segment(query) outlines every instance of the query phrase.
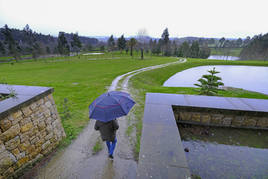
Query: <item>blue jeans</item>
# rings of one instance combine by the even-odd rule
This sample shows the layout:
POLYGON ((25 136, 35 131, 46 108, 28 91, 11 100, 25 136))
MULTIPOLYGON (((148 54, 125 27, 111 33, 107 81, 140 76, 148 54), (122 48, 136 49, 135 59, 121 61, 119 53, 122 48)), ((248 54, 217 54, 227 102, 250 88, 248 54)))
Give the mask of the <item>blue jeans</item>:
POLYGON ((106 141, 106 143, 108 150, 109 155, 113 155, 114 150, 116 146, 117 141, 116 137, 115 140, 111 142, 112 141, 106 141))

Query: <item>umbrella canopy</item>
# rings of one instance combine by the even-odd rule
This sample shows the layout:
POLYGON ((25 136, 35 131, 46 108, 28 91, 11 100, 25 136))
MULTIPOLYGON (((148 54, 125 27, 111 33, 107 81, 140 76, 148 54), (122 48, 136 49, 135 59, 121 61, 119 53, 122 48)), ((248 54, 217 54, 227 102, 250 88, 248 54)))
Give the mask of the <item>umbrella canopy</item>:
POLYGON ((128 93, 117 91, 112 91, 103 94, 93 101, 89 106, 89 118, 95 119, 103 122, 107 122, 119 117, 126 115, 127 115, 130 110, 134 105, 135 103, 134 101, 128 93))

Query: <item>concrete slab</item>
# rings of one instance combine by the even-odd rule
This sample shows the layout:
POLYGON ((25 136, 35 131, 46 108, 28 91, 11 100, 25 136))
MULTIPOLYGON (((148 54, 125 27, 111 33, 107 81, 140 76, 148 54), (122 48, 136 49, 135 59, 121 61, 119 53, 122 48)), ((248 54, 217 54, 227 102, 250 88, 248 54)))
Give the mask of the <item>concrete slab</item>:
POLYGON ((225 100, 232 104, 233 108, 233 109, 237 109, 238 110, 242 108, 243 109, 249 111, 255 110, 255 108, 246 104, 244 101, 239 98, 224 98, 225 100))
POLYGON ((138 170, 139 172, 137 176, 138 179, 150 178, 161 179, 183 179, 191 179, 189 169, 185 168, 181 168, 174 166, 162 166, 158 164, 154 163, 148 163, 146 164, 140 164, 138 170))
POLYGON ((204 108, 222 109, 231 110, 250 111, 259 112, 268 112, 268 100, 262 99, 237 98, 227 97, 210 96, 192 95, 173 94, 151 93, 147 93, 146 98, 146 104, 152 104, 171 105, 195 107, 204 108))
POLYGON ((143 127, 143 136, 144 136, 141 142, 141 146, 140 151, 142 151, 140 154, 139 162, 148 163, 148 162, 157 163, 164 166, 169 165, 180 167, 184 167, 187 168, 188 166, 186 160, 185 154, 183 149, 180 137, 178 131, 178 129, 174 128, 178 126, 170 127, 163 127, 163 125, 151 125, 145 124, 143 127))
POLYGON ((53 89, 48 87, 32 86, 16 85, 10 85, 0 84, 0 93, 10 94, 8 93, 10 93, 10 89, 15 91, 16 94, 24 95, 35 96, 41 93, 43 93, 49 90, 53 90, 53 89))
POLYGON ((144 114, 143 124, 148 124, 153 125, 155 124, 169 126, 171 125, 172 126, 176 125, 174 116, 173 111, 171 107, 171 105, 164 105, 150 104, 145 105, 144 114), (172 120, 170 119, 174 119, 174 121, 172 120))
POLYGON ((251 108, 256 109, 253 111, 268 112, 268 100, 260 99, 251 99, 241 98, 241 102, 242 101, 249 106, 251 106, 251 108))
POLYGON ((225 100, 224 99, 224 98, 220 100, 220 103, 218 97, 205 96, 191 95, 184 95, 188 102, 189 100, 189 106, 194 107, 210 108, 225 109, 230 109, 235 107, 229 102, 225 100))
MULTIPOLYGON (((182 145, 179 133, 171 105, 157 103, 157 99, 161 103, 160 98, 153 98, 158 96, 152 95, 150 98, 153 102, 147 99, 147 103, 145 106, 142 135, 141 139, 139 160, 138 169, 138 173, 137 178, 184 178, 190 177, 190 172, 182 145)), ((171 99, 168 94, 168 99, 172 100, 171 99)))
POLYGON ((174 105, 188 105, 187 101, 185 100, 185 96, 183 95, 177 95, 171 94, 155 93, 147 93, 146 95, 146 99, 145 103, 155 104, 159 104, 164 105, 164 104, 169 105, 173 104, 174 105))

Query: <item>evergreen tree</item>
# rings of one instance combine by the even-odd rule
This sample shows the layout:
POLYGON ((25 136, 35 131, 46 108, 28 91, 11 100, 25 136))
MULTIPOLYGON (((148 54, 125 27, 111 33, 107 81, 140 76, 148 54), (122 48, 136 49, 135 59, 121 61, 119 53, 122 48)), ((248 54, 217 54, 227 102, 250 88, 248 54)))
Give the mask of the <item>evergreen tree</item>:
POLYGON ((21 49, 18 44, 14 39, 12 35, 11 31, 7 25, 5 25, 4 28, 1 29, 2 34, 4 34, 5 39, 4 43, 8 45, 8 53, 14 57, 16 61, 20 58, 20 51, 21 49))
POLYGON ((23 30, 24 35, 24 39, 26 43, 30 46, 31 47, 28 47, 32 49, 33 41, 33 33, 28 24, 27 23, 23 30))
POLYGON ((151 55, 153 54, 154 42, 152 38, 151 38, 149 42, 149 48, 151 55))
POLYGON ((24 35, 24 39, 26 43, 27 47, 32 55, 33 58, 35 59, 40 55, 41 51, 40 45, 38 44, 33 32, 32 31, 29 26, 28 24, 24 27, 23 31, 24 35))
POLYGON ((76 34, 72 34, 72 38, 71 45, 74 50, 77 54, 78 56, 78 53, 80 50, 82 46, 81 42, 79 38, 78 33, 74 33, 76 34))
MULTIPOLYGON (((19 30, 20 29, 11 29, 10 27, 10 32, 15 42, 15 48, 17 48, 18 55, 23 54, 32 54, 34 49, 33 50, 33 46, 37 47, 37 45, 34 45, 34 40, 37 42, 41 49, 42 53, 47 51, 46 50, 46 46, 50 47, 51 52, 55 52, 54 51, 55 46, 57 46, 57 37, 54 37, 50 35, 44 35, 40 33, 37 33, 32 30, 29 25, 26 25, 23 29, 19 30)), ((94 46, 98 44, 98 40, 95 38, 83 37, 79 37, 80 41, 84 44, 89 44, 94 45, 94 46)), ((10 51, 8 46, 10 46, 5 42, 4 44, 5 37, 4 33, 0 33, 0 39, 5 47, 6 53, 5 55, 14 56, 11 51, 10 51)), ((68 42, 70 41, 71 43, 72 35, 73 34, 71 34, 66 33, 64 34, 68 42)), ((1 32, 5 31, 5 27, 1 27, 0 30, 1 32)))
POLYGON ((193 58, 198 58, 199 56, 199 43, 196 41, 194 41, 191 46, 190 49, 190 56, 193 58))
POLYGON ((32 45, 33 48, 32 53, 32 57, 35 59, 39 57, 42 52, 42 50, 39 44, 40 43, 34 42, 33 47, 32 45))
POLYGON ((6 52, 4 44, 0 41, 0 53, 3 57, 6 53, 6 52))
POLYGON ((200 48, 199 53, 199 58, 207 59, 210 55, 211 51, 209 47, 206 45, 207 46, 202 46, 204 47, 200 48))
POLYGON ((92 45, 88 43, 88 44, 85 45, 84 48, 85 51, 92 51, 93 50, 93 46, 92 45))
POLYGON ((46 53, 49 54, 51 53, 51 51, 49 47, 50 46, 46 46, 46 53))
POLYGON ((169 43, 169 35, 168 28, 166 28, 163 32, 161 36, 164 43, 162 44, 166 44, 165 45, 169 43))
POLYGON ((161 45, 161 39, 159 39, 157 43, 157 40, 155 40, 153 41, 152 50, 152 54, 154 54, 159 55, 161 52, 161 47, 162 43, 161 45))
POLYGON ((126 41, 124 37, 124 35, 122 35, 119 39, 118 37, 117 45, 119 49, 121 52, 122 54, 122 52, 126 47, 126 41))
POLYGON ((172 53, 174 56, 178 56, 178 48, 176 43, 175 40, 173 40, 172 45, 172 53))
POLYGON ((136 39, 135 38, 132 38, 129 40, 129 44, 128 42, 130 49, 130 54, 133 58, 133 48, 137 43, 136 39))
POLYGON ((219 41, 219 47, 223 47, 225 40, 225 38, 223 36, 219 41))
POLYGON ((100 51, 105 51, 105 46, 103 45, 100 46, 100 51))
MULTIPOLYGON (((127 55, 129 50, 128 46, 127 45, 125 49, 126 53, 127 55)), ((127 42, 126 41, 126 43, 127 43, 127 42)))
POLYGON ((62 55, 68 55, 69 57, 70 53, 70 48, 68 43, 64 35, 64 32, 59 32, 58 39, 58 44, 57 49, 58 47, 58 52, 62 55))
POLYGON ((57 46, 53 48, 53 54, 58 54, 59 53, 58 48, 58 46, 57 46))
POLYGON ((254 36, 242 50, 240 54, 240 58, 246 60, 251 60, 255 59, 262 60, 268 60, 268 33, 267 33, 263 35, 262 34, 254 36))
POLYGON ((113 36, 112 34, 108 40, 107 45, 108 43, 108 49, 109 51, 113 51, 115 46, 115 41, 113 37, 113 36))
POLYGON ((221 78, 215 75, 216 74, 221 72, 216 71, 214 66, 213 70, 211 70, 207 71, 211 74, 203 75, 198 81, 201 83, 199 84, 193 84, 196 86, 200 87, 199 93, 202 95, 207 95, 212 96, 217 95, 218 91, 218 87, 224 85, 224 83, 220 82, 221 78))
POLYGON ((188 43, 188 42, 185 41, 185 43, 184 41, 180 47, 179 52, 182 57, 189 57, 190 55, 190 47, 188 43))
POLYGON ((151 50, 151 53, 154 54, 158 54, 156 53, 157 45, 157 40, 153 40, 155 41, 152 41, 150 46, 151 50))
POLYGON ((249 43, 251 39, 248 35, 245 40, 243 42, 243 46, 247 46, 249 43))
POLYGON ((168 28, 166 28, 163 32, 161 36, 161 40, 163 41, 161 41, 163 45, 163 53, 162 55, 168 56, 170 55, 169 40, 169 35, 168 28))
POLYGON ((236 41, 236 45, 237 47, 241 47, 241 46, 243 42, 244 41, 240 38, 239 37, 236 41))

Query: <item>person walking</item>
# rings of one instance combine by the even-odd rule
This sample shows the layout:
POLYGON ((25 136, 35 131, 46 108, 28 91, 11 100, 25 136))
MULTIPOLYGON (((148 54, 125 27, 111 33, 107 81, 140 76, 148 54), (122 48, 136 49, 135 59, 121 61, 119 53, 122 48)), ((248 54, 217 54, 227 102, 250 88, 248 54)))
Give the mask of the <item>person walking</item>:
POLYGON ((112 120, 107 122, 104 122, 97 120, 94 127, 95 129, 96 130, 100 132, 102 140, 105 141, 108 149, 108 155, 110 159, 113 159, 113 154, 116 146, 117 140, 116 136, 116 132, 119 128, 119 123, 118 125, 117 119, 112 120))

